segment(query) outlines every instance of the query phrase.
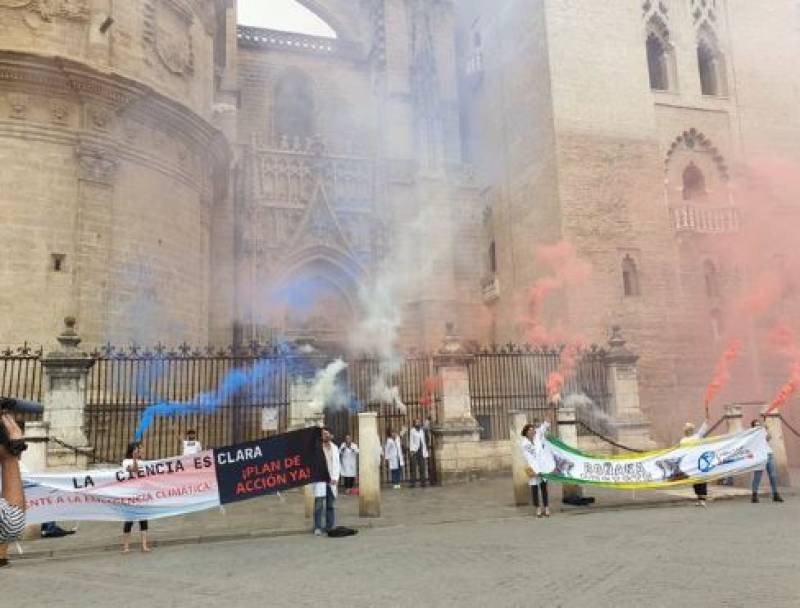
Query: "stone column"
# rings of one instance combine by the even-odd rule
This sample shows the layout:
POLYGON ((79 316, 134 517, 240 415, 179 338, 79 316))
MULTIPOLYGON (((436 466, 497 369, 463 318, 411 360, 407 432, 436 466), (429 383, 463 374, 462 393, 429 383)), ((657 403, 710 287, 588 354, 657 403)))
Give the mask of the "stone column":
POLYGON ((789 487, 791 482, 788 465, 788 461, 781 419, 779 410, 771 413, 766 413, 766 406, 761 411, 767 431, 771 437, 770 441, 770 445, 774 453, 775 464, 777 472, 779 485, 785 487, 789 487))
MULTIPOLYGON (((739 433, 743 430, 743 426, 742 422, 743 418, 742 409, 741 405, 736 404, 726 405, 723 416, 726 424, 726 433, 729 434, 739 433)), ((722 483, 728 483, 736 487, 749 487, 751 480, 751 476, 739 475, 727 479, 729 480, 722 483)))
POLYGON ((47 464, 50 469, 86 469, 92 449, 88 444, 84 431, 85 398, 87 377, 90 369, 94 364, 94 359, 77 349, 81 341, 75 330, 76 319, 68 317, 64 320, 65 329, 58 339, 61 349, 47 354, 42 360, 45 377, 46 388, 44 400, 44 421, 49 424, 49 435, 52 440, 48 446, 47 464), (62 442, 67 445, 58 444, 55 440, 62 442))
POLYGON ((434 445, 437 477, 443 483, 469 478, 481 468, 477 460, 477 447, 480 437, 480 428, 471 411, 471 402, 469 388, 469 367, 473 358, 462 341, 452 334, 452 326, 448 325, 448 334, 434 361, 441 384, 442 395, 441 416, 438 425, 431 429, 435 440, 434 445))
POLYGON ((509 434, 511 454, 512 468, 513 492, 515 505, 520 506, 524 506, 528 504, 530 499, 529 481, 528 476, 525 471, 526 463, 524 456, 519 446, 522 439, 521 430, 527 422, 527 417, 525 412, 517 411, 509 411, 509 434))
POLYGON ((46 472, 47 466, 49 424, 45 422, 32 421, 26 422, 24 432, 24 439, 28 445, 27 449, 22 453, 21 460, 22 465, 31 473, 35 473, 46 472))
POLYGON ((359 430, 359 447, 360 451, 359 464, 359 516, 364 517, 379 517, 381 513, 381 491, 380 476, 381 472, 380 445, 376 412, 363 412, 358 414, 359 430))
MULTIPOLYGON (((577 422, 576 408, 567 406, 560 406, 557 411, 557 416, 558 436, 565 444, 577 447, 578 443, 577 422)), ((576 484, 561 484, 562 494, 562 502, 567 502, 582 496, 582 491, 580 486, 576 484)))
POLYGON ((651 449, 655 446, 650 436, 650 425, 641 411, 639 396, 637 361, 639 357, 625 347, 626 341, 623 337, 620 326, 614 326, 608 343, 609 348, 605 358, 607 383, 609 394, 609 414, 614 421, 617 438, 622 444, 641 449, 651 449))

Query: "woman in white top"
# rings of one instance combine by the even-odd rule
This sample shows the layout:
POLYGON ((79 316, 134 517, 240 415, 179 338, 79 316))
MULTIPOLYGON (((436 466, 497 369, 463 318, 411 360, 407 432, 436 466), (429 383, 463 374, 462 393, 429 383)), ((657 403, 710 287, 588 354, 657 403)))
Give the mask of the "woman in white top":
POLYGON ((400 436, 395 432, 388 431, 384 452, 384 458, 388 461, 391 483, 395 489, 400 489, 401 475, 404 463, 403 454, 400 436))
POLYGON ((542 449, 542 438, 548 427, 547 423, 539 425, 525 424, 522 430, 522 438, 520 446, 526 462, 526 471, 529 477, 533 503, 536 509, 536 517, 550 516, 547 481, 538 475, 536 470, 537 462, 537 457, 542 449), (541 489, 543 511, 540 506, 539 495, 541 489))
MULTIPOLYGON (((139 442, 131 442, 127 448, 125 458, 122 463, 122 467, 127 471, 133 473, 139 469, 139 462, 142 458, 142 451, 139 442)), ((129 552, 130 538, 134 521, 125 521, 123 529, 123 553, 129 552)), ((148 525, 148 520, 140 520, 139 522, 142 550, 144 552, 150 552, 147 541, 148 525)))

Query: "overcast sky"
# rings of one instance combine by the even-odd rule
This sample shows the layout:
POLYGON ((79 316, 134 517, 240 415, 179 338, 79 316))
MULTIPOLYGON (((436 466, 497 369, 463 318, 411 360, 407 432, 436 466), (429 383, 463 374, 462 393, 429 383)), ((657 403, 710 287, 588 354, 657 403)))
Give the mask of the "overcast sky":
POLYGON ((321 19, 294 0, 238 0, 238 20, 240 24, 322 36, 335 36, 333 30, 321 19))

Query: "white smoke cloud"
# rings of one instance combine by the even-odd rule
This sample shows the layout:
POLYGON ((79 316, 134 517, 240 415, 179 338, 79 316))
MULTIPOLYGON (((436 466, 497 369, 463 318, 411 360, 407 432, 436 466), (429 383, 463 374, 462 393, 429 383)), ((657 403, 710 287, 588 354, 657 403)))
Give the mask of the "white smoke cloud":
POLYGON ((373 380, 370 391, 371 400, 379 402, 383 404, 393 405, 397 407, 401 412, 405 414, 407 410, 406 406, 403 402, 400 395, 400 391, 398 386, 389 387, 383 376, 378 376, 373 380))
POLYGON ((311 399, 309 405, 312 411, 321 411, 327 407, 339 408, 347 406, 348 400, 347 396, 341 385, 337 381, 337 377, 343 370, 347 368, 347 364, 339 358, 328 365, 325 369, 318 371, 310 390, 310 395, 311 399))

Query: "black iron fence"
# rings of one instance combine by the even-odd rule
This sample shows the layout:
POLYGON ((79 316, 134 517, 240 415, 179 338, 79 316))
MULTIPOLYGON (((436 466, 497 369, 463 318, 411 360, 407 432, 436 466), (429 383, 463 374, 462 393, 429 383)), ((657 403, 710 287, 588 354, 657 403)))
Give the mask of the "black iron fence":
MULTIPOLYGON (((481 438, 485 440, 508 440, 509 426, 509 412, 515 410, 527 412, 529 422, 548 421, 554 426, 556 410, 548 395, 547 379, 561 368, 560 350, 508 344, 504 346, 496 346, 479 353, 470 367, 469 378, 472 412, 481 427, 481 438)), ((576 406, 577 418, 593 428, 605 428, 609 419, 609 395, 606 378, 605 351, 593 346, 582 353, 572 374, 566 374, 565 383, 560 395, 571 405, 576 406)))
MULTIPOLYGON (((146 458, 159 458, 177 453, 187 430, 193 429, 205 447, 215 447, 285 432, 289 427, 292 392, 308 387, 316 372, 325 368, 333 358, 278 350, 254 343, 244 348, 198 349, 183 345, 173 350, 160 346, 147 350, 136 347, 118 349, 108 345, 89 354, 95 360, 86 383, 85 429, 96 462, 118 462, 144 420, 148 424, 142 438, 146 458)), ((342 385, 341 400, 325 410, 325 421, 339 442, 349 433, 358 442, 358 411, 376 411, 382 444, 391 430, 401 432, 408 466, 408 432, 415 419, 428 428, 435 427, 439 419, 442 392, 435 377, 435 356, 418 354, 390 368, 376 359, 360 358, 349 359, 339 378, 342 385), (374 386, 377 378, 384 379, 381 387, 374 386)), ((555 421, 555 409, 548 399, 547 378, 560 367, 559 351, 509 345, 476 352, 469 369, 469 388, 473 413, 481 427, 481 440, 507 440, 510 410, 527 411, 529 419, 555 421)), ((605 352, 594 347, 583 352, 562 393, 578 400, 579 419, 594 429, 603 429, 603 419, 607 416, 609 399, 606 381, 605 352)), ((41 400, 43 388, 41 350, 26 346, 0 351, 0 386, 3 395, 41 400)), ((431 470, 435 469, 432 433, 427 433, 431 446, 431 470)))
MULTIPOLYGON (((43 372, 41 363, 42 347, 26 344, 20 346, 0 348, 0 396, 26 399, 36 401, 41 401, 43 390, 43 372)), ((37 420, 41 418, 41 414, 24 414, 24 420, 37 420)))

